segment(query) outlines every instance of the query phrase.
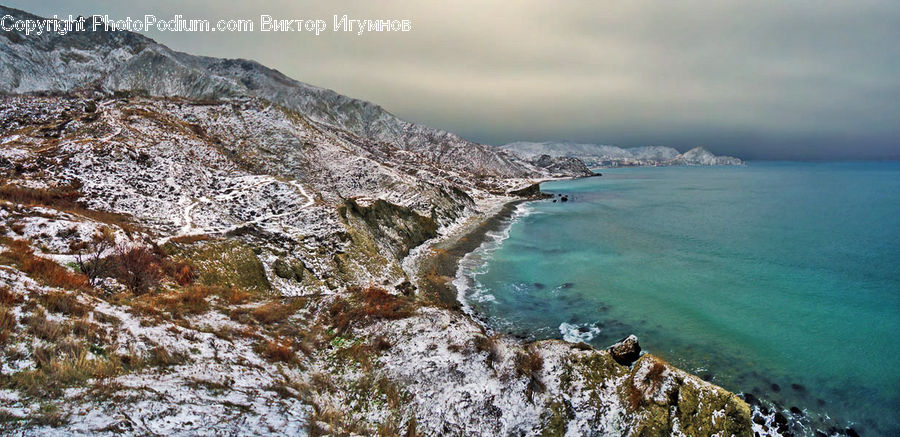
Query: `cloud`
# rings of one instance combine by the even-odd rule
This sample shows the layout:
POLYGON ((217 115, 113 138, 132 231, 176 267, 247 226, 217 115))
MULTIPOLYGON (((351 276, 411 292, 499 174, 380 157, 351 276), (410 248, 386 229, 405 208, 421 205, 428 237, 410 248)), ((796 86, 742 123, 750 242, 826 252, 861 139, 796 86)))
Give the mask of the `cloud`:
POLYGON ((317 37, 306 34, 237 33, 219 34, 166 33, 149 35, 176 49, 204 55, 254 59, 300 80, 378 103, 403 118, 450 130, 476 141, 498 143, 516 140, 568 139, 625 145, 666 144, 682 148, 704 143, 712 150, 756 158, 900 158, 900 25, 900 3, 892 1, 680 1, 676 2, 624 1, 461 1, 447 2, 393 1, 307 2, 159 2, 145 5, 84 1, 75 6, 59 1, 13 2, 13 6, 43 15, 78 13, 140 16, 145 13, 207 18, 256 18, 263 13, 286 18, 327 18, 335 14, 361 18, 411 18, 413 33, 355 35, 333 32, 317 37))

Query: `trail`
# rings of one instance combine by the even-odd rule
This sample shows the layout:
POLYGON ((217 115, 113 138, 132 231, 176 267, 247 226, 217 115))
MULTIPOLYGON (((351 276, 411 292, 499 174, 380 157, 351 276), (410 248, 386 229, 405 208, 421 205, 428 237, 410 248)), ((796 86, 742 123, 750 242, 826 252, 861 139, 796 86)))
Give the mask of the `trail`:
POLYGON ((201 203, 207 204, 212 203, 214 198, 216 203, 224 203, 232 201, 242 195, 270 184, 280 182, 268 176, 255 175, 242 178, 250 183, 238 189, 232 188, 231 192, 217 195, 212 199, 204 197, 188 203, 184 208, 181 215, 182 226, 177 234, 160 239, 157 244, 164 244, 172 238, 196 235, 217 234, 224 234, 246 226, 255 225, 292 214, 313 205, 315 200, 300 183, 295 180, 287 182, 293 187, 307 200, 298 207, 282 213, 266 215, 252 220, 241 222, 225 228, 198 228, 194 226, 192 215, 195 208, 201 203))

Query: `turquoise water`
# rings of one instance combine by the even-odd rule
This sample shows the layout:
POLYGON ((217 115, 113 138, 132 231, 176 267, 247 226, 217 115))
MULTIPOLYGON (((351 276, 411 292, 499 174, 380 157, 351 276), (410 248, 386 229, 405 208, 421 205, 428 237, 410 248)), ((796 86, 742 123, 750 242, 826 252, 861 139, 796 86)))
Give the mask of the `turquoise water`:
POLYGON ((863 435, 900 435, 900 163, 752 163, 746 167, 688 167, 605 169, 602 177, 542 184, 544 192, 568 194, 570 202, 537 201, 523 205, 510 227, 463 261, 457 283, 470 285, 462 290, 470 307, 496 329, 529 338, 565 338, 606 346, 631 333, 638 335, 643 348, 728 389, 753 394, 786 409, 794 405, 817 419, 826 414, 840 426, 851 424, 863 435))

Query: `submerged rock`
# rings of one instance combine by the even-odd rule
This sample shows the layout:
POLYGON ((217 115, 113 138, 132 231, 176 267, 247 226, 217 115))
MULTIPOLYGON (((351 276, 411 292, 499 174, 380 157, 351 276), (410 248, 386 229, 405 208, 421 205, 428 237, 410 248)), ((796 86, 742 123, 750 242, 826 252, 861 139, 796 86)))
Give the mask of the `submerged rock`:
POLYGON ((638 359, 640 356, 641 349, 637 338, 634 334, 629 336, 612 345, 608 350, 617 363, 624 365, 629 365, 638 359))

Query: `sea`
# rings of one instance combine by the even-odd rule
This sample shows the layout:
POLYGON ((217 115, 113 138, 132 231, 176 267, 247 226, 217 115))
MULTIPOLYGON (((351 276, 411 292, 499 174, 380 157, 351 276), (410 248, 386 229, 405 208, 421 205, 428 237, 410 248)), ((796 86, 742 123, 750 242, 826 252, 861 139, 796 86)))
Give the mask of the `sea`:
POLYGON ((900 162, 750 162, 747 166, 614 168, 597 170, 602 176, 575 180, 544 182, 540 188, 552 198, 520 204, 502 229, 492 233, 479 248, 462 259, 455 282, 466 309, 479 317, 493 330, 529 339, 557 338, 605 347, 630 334, 638 335, 643 349, 728 390, 751 395, 770 408, 786 413, 807 431, 852 428, 861 435, 900 435, 900 162))

